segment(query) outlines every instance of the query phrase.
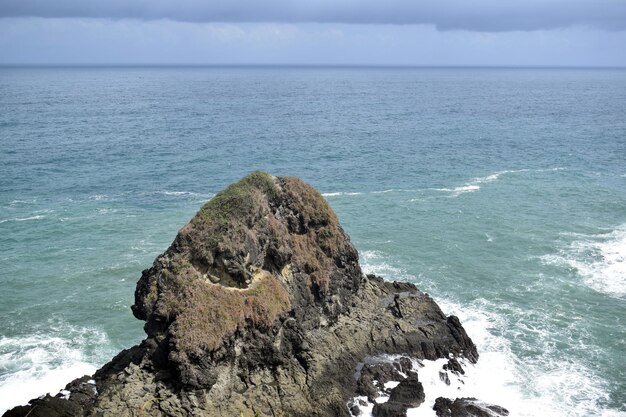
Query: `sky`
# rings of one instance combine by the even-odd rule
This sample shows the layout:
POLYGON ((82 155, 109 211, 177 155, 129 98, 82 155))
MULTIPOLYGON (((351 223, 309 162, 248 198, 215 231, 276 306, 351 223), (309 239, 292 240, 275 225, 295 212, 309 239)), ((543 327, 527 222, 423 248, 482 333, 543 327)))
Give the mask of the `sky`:
POLYGON ((276 0, 73 0, 0 0, 0 64, 284 64, 307 65, 374 65, 579 66, 626 66, 626 0, 276 0))

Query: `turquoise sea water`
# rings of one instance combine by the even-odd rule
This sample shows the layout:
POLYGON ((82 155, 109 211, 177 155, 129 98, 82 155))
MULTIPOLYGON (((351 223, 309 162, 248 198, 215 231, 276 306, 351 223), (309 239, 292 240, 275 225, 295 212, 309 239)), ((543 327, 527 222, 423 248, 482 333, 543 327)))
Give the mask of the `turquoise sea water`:
POLYGON ((142 323, 133 318, 129 308, 140 273, 169 245, 176 233, 213 194, 252 170, 261 169, 277 175, 298 175, 325 194, 358 249, 364 269, 391 279, 410 280, 437 299, 448 314, 458 314, 482 354, 469 392, 507 407, 516 416, 626 416, 626 70, 547 69, 197 68, 12 68, 0 68, 0 411, 51 390, 55 392, 72 378, 90 372, 143 338, 142 323))

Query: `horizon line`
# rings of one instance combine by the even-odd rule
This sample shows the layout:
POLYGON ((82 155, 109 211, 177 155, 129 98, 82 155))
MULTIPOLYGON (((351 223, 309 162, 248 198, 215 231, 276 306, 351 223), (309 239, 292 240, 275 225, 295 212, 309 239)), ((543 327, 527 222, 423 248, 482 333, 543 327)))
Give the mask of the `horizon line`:
POLYGON ((430 64, 374 64, 362 63, 352 64, 330 63, 217 63, 0 63, 0 68, 37 68, 72 68, 94 68, 98 67, 103 68, 109 67, 114 68, 168 67, 175 68, 208 68, 212 67, 217 68, 298 68, 337 68, 406 69, 619 69, 626 69, 626 66, 596 65, 527 65, 523 64, 519 65, 486 64, 482 65, 468 64, 448 64, 444 65, 430 64))

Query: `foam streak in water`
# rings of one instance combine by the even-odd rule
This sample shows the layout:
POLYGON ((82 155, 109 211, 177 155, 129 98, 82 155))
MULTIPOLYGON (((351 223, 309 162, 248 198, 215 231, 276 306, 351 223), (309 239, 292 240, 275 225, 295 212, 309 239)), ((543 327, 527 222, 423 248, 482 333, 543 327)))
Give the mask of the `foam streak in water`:
MULTIPOLYGON (((520 169, 518 170, 507 170, 499 171, 489 175, 481 177, 477 177, 462 186, 451 188, 436 188, 433 190, 437 191, 450 192, 453 198, 465 193, 478 191, 480 188, 480 184, 489 183, 498 180, 502 175, 514 173, 527 172, 531 170, 527 169, 520 169)), ((532 171, 537 172, 559 171, 564 168, 556 167, 558 168, 540 169, 532 170, 532 171)))
POLYGON ((7 222, 20 222, 24 221, 37 220, 44 219, 47 217, 43 215, 37 215, 35 216, 28 217, 22 218, 16 218, 0 220, 0 224, 7 222))
POLYGON ((581 235, 579 239, 574 241, 555 255, 547 255, 541 258, 545 263, 568 267, 576 270, 586 285, 595 290, 611 296, 622 298, 626 296, 626 224, 622 224, 609 234, 581 235))

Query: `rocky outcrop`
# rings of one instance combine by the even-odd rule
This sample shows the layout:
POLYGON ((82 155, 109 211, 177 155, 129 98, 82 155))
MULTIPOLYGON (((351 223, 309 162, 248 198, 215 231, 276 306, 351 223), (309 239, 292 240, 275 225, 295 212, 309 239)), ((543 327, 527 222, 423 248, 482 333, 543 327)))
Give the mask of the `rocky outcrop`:
POLYGON ((474 398, 458 398, 453 401, 446 398, 440 397, 436 399, 434 409, 436 413, 437 417, 500 417, 509 416, 509 411, 502 407, 485 403, 474 398))
POLYGON ((376 415, 396 415, 394 410, 417 406, 423 401, 423 388, 405 360, 390 368, 365 366, 366 359, 383 354, 403 354, 417 359, 460 358, 477 361, 478 351, 455 316, 446 316, 434 301, 410 283, 389 282, 372 275, 362 274, 357 253, 325 199, 309 185, 294 177, 275 177, 257 171, 225 189, 203 207, 191 221, 181 229, 171 246, 142 274, 135 292, 134 316, 145 321, 146 339, 139 345, 120 353, 92 376, 96 386, 78 381, 68 386, 69 400, 49 396, 9 411, 7 416, 65 415, 48 413, 65 403, 67 415, 120 416, 350 416, 348 403, 360 389, 365 396, 376 395, 360 377, 367 374, 371 383, 381 384, 381 378, 393 378, 400 371, 406 378, 390 392, 389 413, 376 415))

